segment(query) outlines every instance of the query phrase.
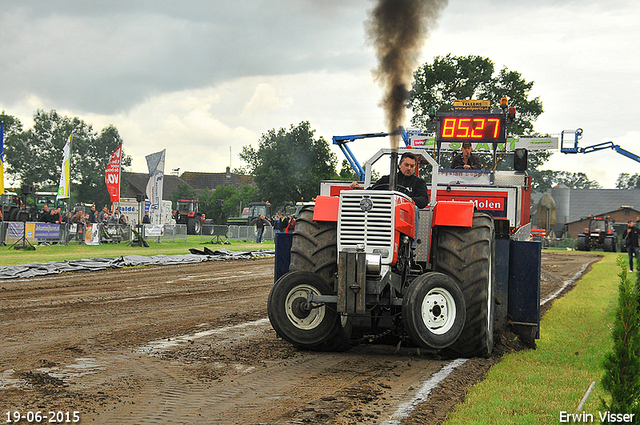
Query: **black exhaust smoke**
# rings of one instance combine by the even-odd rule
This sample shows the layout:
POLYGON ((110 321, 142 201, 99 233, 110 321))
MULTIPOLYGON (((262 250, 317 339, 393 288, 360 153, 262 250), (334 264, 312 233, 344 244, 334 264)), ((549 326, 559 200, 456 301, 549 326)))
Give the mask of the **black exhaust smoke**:
POLYGON ((443 8, 447 5, 448 0, 379 0, 370 14, 370 19, 365 23, 368 37, 374 46, 379 63, 374 72, 374 76, 383 89, 383 97, 381 104, 385 112, 386 125, 391 136, 391 149, 396 152, 395 160, 391 162, 390 184, 394 184, 391 190, 395 190, 395 184, 397 172, 397 152, 400 134, 397 130, 403 125, 409 91, 413 77, 413 73, 418 66, 419 56, 431 28, 435 26, 435 22, 443 8))

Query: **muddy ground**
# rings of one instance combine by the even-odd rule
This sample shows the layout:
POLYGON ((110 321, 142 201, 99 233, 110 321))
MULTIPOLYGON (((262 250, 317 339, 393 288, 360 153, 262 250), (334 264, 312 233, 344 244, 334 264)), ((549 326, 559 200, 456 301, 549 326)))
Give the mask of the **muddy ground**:
MULTIPOLYGON (((469 359, 439 383, 437 371, 453 367, 450 360, 412 347, 360 342, 345 353, 322 353, 299 351, 277 338, 267 319, 266 300, 273 281, 273 259, 228 261, 86 273, 77 273, 39 279, 0 281, 0 424, 14 417, 12 411, 27 415, 40 411, 48 423, 60 423, 79 418, 81 423, 122 424, 319 424, 440 423, 450 409, 463 400, 467 389, 481 378, 504 352, 522 348, 512 335, 500 335, 492 359, 469 359), (425 387, 430 394, 424 402, 425 387)), ((542 292, 543 310, 550 307, 553 295, 560 295, 564 285, 586 271, 599 257, 594 254, 543 252, 542 292)))

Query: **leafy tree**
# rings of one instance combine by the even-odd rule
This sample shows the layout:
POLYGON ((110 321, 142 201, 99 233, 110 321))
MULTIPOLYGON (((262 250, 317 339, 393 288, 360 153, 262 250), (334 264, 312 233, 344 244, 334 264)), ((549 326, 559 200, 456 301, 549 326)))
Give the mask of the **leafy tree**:
MULTIPOLYGON (((407 105, 413 110, 412 124, 423 129, 434 130, 434 123, 429 116, 429 109, 433 108, 438 112, 452 111, 454 99, 483 99, 490 100, 494 110, 499 110, 500 99, 506 96, 509 100, 509 106, 516 108, 517 113, 514 122, 509 125, 509 135, 521 135, 534 136, 533 123, 543 111, 542 104, 539 97, 530 98, 530 92, 534 83, 526 81, 519 72, 509 70, 506 67, 496 73, 494 64, 489 58, 473 55, 463 56, 435 56, 433 63, 426 63, 414 73, 414 81, 407 105)), ((551 156, 549 151, 528 152, 529 173, 533 175, 534 182, 538 177, 539 168, 551 156)), ((497 164, 497 170, 512 169, 510 161, 503 160, 497 164)), ((491 154, 482 157, 484 164, 491 164, 493 160, 491 154)), ((447 157, 444 165, 449 165, 447 157)))
POLYGON ((23 126, 19 119, 16 117, 6 114, 4 110, 0 112, 0 121, 4 123, 4 135, 5 147, 6 149, 7 140, 10 138, 17 137, 21 134, 23 130, 23 126))
POLYGON ((203 194, 199 197, 201 210, 205 213, 207 218, 211 218, 215 224, 224 225, 229 217, 238 216, 241 212, 242 207, 246 205, 250 202, 257 201, 258 198, 256 189, 250 186, 244 186, 239 192, 234 186, 219 186, 214 190, 205 189, 203 194))
POLYGON ((431 107, 440 112, 452 111, 454 99, 489 99, 495 110, 499 110, 500 99, 506 96, 509 100, 509 106, 517 108, 516 120, 508 127, 512 135, 528 135, 533 133, 533 123, 543 111, 539 97, 529 99, 529 95, 534 83, 525 81, 520 73, 504 68, 494 75, 494 64, 490 59, 479 56, 471 55, 464 57, 453 56, 449 54, 443 57, 437 56, 432 64, 424 64, 414 74, 414 81, 409 99, 409 105, 414 113, 412 124, 422 128, 433 128, 428 112, 431 107))
POLYGON ((581 172, 577 173, 573 173, 564 171, 543 170, 538 172, 537 175, 533 178, 532 189, 535 192, 544 192, 557 185, 562 184, 571 189, 601 189, 602 187, 597 181, 593 181, 588 179, 587 175, 581 172))
POLYGON ((170 200, 172 201, 172 204, 174 211, 177 207, 177 201, 181 199, 198 199, 197 192, 193 189, 186 183, 180 183, 170 196, 170 200))
POLYGON ((348 180, 355 181, 359 180, 358 176, 357 175, 349 163, 345 158, 342 162, 340 171, 338 175, 341 180, 348 180))
POLYGON ((640 188, 640 174, 636 173, 636 174, 631 175, 627 173, 621 173, 618 177, 616 183, 616 189, 635 189, 640 188))
POLYGON ((337 161, 335 154, 330 151, 329 145, 322 137, 314 139, 315 130, 311 130, 309 122, 304 121, 297 126, 292 125, 288 131, 283 128, 277 130, 273 129, 262 135, 257 150, 250 146, 245 146, 239 156, 248 164, 248 171, 253 176, 262 200, 269 201, 276 210, 288 203, 293 203, 303 200, 310 200, 318 194, 320 180, 334 178, 337 161))
MULTIPOLYGON (((14 175, 24 184, 31 184, 37 187, 51 187, 57 189, 61 172, 63 148, 69 137, 73 132, 71 156, 71 202, 95 202, 99 205, 108 204, 109 198, 105 181, 105 170, 111 154, 122 141, 117 129, 113 126, 106 127, 98 135, 91 126, 78 118, 71 118, 60 115, 54 110, 47 112, 38 109, 34 114, 34 127, 25 131, 10 133, 5 142, 5 161, 8 173, 14 175)), ((131 157, 124 154, 121 161, 124 168, 131 165, 131 157)))

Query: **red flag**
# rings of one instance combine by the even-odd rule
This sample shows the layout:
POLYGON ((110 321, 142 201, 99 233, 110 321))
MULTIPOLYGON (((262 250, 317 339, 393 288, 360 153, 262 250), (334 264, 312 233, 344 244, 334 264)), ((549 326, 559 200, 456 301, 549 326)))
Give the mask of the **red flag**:
POLYGON ((111 203, 120 201, 120 188, 121 166, 121 160, 122 144, 120 144, 116 150, 112 153, 107 167, 105 176, 107 189, 110 195, 111 203))

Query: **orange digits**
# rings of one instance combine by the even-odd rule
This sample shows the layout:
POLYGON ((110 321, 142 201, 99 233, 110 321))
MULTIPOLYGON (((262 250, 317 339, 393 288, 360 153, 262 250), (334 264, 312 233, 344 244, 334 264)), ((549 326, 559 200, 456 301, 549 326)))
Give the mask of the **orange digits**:
POLYGON ((444 138, 453 138, 454 136, 455 129, 456 125, 456 119, 454 118, 445 118, 443 123, 442 136, 444 138))
POLYGON ((496 118, 492 118, 488 120, 494 123, 494 129, 493 138, 495 139, 499 138, 500 123, 500 119, 496 118))
POLYGON ((479 124, 475 125, 471 134, 471 138, 483 138, 486 119, 482 118, 476 118, 472 121, 479 124))

